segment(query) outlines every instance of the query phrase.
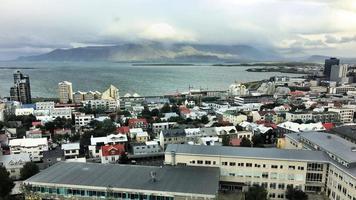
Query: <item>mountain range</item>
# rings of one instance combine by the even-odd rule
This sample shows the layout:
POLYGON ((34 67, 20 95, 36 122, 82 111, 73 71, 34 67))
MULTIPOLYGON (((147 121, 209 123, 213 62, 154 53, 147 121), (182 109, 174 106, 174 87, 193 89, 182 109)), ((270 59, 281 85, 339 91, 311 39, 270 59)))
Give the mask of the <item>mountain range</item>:
MULTIPOLYGON (((175 44, 167 44, 156 42, 150 42, 148 43, 128 43, 110 46, 93 46, 65 49, 57 49, 48 53, 32 56, 20 57, 16 60, 25 61, 100 61, 123 62, 147 62, 145 63, 164 62, 247 62, 270 61, 290 61, 313 62, 321 63, 330 56, 316 55, 294 58, 288 58, 275 51, 272 49, 262 49, 246 45, 226 45, 204 44, 187 44, 183 43, 175 44)), ((356 63, 356 58, 345 58, 342 60, 352 63, 356 63)))

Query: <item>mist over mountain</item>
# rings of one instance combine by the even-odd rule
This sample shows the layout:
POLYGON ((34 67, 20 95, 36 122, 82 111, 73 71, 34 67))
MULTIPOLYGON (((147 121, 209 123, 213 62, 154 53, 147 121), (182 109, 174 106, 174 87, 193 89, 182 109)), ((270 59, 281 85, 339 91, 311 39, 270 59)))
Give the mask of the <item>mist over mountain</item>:
POLYGON ((234 62, 257 61, 269 61, 280 60, 281 56, 277 53, 272 51, 267 51, 246 45, 223 45, 201 44, 186 44, 182 43, 178 44, 172 44, 168 45, 162 43, 154 42, 152 43, 140 44, 130 43, 111 46, 94 46, 66 49, 57 49, 45 54, 23 57, 19 57, 18 60, 27 61, 102 61, 125 62, 198 62, 215 61, 234 62))

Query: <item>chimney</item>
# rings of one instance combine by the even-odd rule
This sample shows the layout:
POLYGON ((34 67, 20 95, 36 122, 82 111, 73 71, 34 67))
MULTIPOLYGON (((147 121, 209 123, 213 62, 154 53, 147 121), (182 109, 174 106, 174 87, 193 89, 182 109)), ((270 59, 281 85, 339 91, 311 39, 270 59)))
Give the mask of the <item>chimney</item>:
POLYGON ((176 155, 175 151, 171 151, 171 165, 173 166, 177 165, 175 164, 176 160, 176 155))
POLYGON ((157 182, 157 173, 153 171, 152 172, 151 170, 150 175, 151 182, 157 182))

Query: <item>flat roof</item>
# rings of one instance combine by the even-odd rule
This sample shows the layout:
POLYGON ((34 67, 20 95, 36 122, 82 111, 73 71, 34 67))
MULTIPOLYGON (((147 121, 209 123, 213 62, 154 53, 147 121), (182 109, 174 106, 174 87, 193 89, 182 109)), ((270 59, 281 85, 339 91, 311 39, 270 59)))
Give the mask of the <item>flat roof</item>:
POLYGON ((353 143, 344 139, 339 136, 323 132, 306 132, 302 134, 299 136, 317 145, 324 150, 329 152, 349 163, 356 163, 356 144, 353 143))
POLYGON ((173 151, 178 154, 190 154, 201 155, 222 156, 231 157, 250 158, 248 159, 254 158, 261 159, 282 160, 303 161, 324 162, 328 162, 329 160, 328 156, 324 152, 320 151, 301 150, 293 149, 262 148, 237 147, 217 146, 194 145, 178 144, 169 144, 165 152, 169 152, 173 151))
POLYGON ((217 194, 219 186, 219 177, 220 173, 218 168, 208 167, 179 167, 167 166, 161 167, 145 166, 129 165, 107 164, 88 163, 66 162, 59 162, 26 180, 25 183, 36 184, 58 184, 71 185, 77 188, 81 186, 102 187, 106 188, 109 186, 113 189, 125 189, 144 190, 162 192, 185 193, 190 194, 213 195, 217 194), (150 176, 150 172, 155 172, 157 181, 153 182, 150 176))

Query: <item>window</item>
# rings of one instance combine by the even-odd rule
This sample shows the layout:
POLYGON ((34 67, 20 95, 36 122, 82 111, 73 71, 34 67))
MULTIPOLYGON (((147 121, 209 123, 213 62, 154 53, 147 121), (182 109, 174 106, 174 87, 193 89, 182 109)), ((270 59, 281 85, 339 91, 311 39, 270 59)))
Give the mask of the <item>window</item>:
POLYGON ((197 160, 197 164, 203 164, 203 161, 201 160, 197 160))
POLYGON ((268 176, 268 172, 263 172, 262 174, 262 178, 266 178, 267 180, 268 176))
POLYGON ((256 169, 257 168, 260 168, 262 166, 258 164, 255 164, 256 169))
POLYGON ((304 167, 300 166, 298 166, 298 170, 304 170, 304 167))
POLYGON ((205 161, 206 166, 207 165, 211 165, 211 161, 205 161))
POLYGON ((284 183, 280 183, 279 185, 278 183, 278 189, 283 189, 284 191, 285 187, 285 184, 284 183))
POLYGON ((278 167, 278 165, 271 165, 272 170, 273 169, 277 169, 278 167))
POLYGON ((228 162, 222 162, 223 167, 224 166, 227 166, 228 162))
POLYGON ((232 166, 236 166, 236 163, 234 162, 230 162, 229 165, 232 166))
POLYGON ((252 163, 246 163, 246 167, 252 167, 252 163))
POLYGON ((289 169, 295 170, 295 166, 290 165, 288 168, 289 169))
POLYGON ((270 183, 270 189, 276 189, 276 183, 270 183))
POLYGON ((245 163, 238 163, 238 166, 242 166, 243 168, 244 164, 245 163))

